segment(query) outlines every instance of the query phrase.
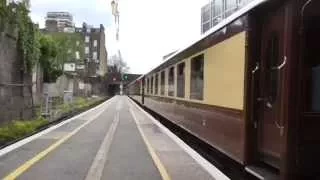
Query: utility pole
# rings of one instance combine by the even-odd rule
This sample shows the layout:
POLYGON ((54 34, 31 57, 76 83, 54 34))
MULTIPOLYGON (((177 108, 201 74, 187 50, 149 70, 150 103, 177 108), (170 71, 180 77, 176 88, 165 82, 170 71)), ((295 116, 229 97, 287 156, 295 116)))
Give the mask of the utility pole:
MULTIPOLYGON (((119 35, 120 19, 120 15, 118 7, 118 4, 119 0, 113 0, 111 1, 112 13, 114 17, 116 29, 116 38, 118 45, 118 55, 120 62, 122 61, 121 56, 119 45, 119 35)), ((123 93, 123 85, 122 76, 122 72, 120 72, 120 82, 121 82, 119 87, 120 91, 120 95, 124 94, 123 93)), ((119 62, 120 66, 122 65, 119 62)), ((120 70, 122 71, 121 68, 120 70)))
POLYGON ((115 21, 116 29, 116 40, 119 41, 119 30, 120 16, 118 6, 118 0, 112 0, 111 5, 112 9, 112 13, 114 17, 115 21))

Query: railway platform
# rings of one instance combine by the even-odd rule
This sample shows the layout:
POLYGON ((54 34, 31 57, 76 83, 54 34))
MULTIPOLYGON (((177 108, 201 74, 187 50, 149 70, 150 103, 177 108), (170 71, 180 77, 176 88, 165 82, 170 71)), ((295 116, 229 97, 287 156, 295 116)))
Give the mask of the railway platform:
POLYGON ((113 180, 194 180, 225 180, 230 179, 208 162, 160 123, 126 96, 116 96, 98 106, 67 120, 0 150, 0 178, 5 180, 14 179, 19 179, 36 180, 34 179, 62 180, 66 179, 71 180, 96 180, 100 179, 113 180))

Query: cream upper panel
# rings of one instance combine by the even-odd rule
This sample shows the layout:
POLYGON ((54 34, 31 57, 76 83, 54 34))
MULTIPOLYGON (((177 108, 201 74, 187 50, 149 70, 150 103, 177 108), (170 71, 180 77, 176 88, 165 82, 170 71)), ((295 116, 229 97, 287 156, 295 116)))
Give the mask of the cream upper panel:
MULTIPOLYGON (((243 109, 244 82, 245 56, 245 32, 241 32, 215 45, 177 63, 178 64, 185 62, 185 98, 169 97, 170 98, 182 100, 186 100, 194 102, 241 110, 243 109), (203 100, 198 100, 190 99, 191 71, 191 59, 201 54, 204 54, 204 81, 203 100)), ((166 73, 165 76, 165 93, 164 97, 168 97, 168 70, 171 66, 164 69, 166 73)), ((176 86, 176 65, 174 65, 175 69, 175 96, 177 91, 176 86)))
POLYGON ((212 47, 205 50, 204 57, 204 102, 208 104, 243 110, 244 81, 245 57, 245 32, 242 32, 212 47))

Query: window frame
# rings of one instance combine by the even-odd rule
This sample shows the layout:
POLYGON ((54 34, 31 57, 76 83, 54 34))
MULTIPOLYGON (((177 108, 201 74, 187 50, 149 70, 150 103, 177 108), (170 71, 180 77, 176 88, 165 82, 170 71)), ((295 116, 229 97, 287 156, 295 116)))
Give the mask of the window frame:
POLYGON ((163 71, 161 71, 160 74, 160 95, 165 95, 165 70, 163 71))
POLYGON ((154 76, 152 74, 151 78, 151 82, 150 85, 151 83, 151 87, 150 90, 151 88, 150 93, 151 94, 153 95, 154 93, 153 89, 154 85, 154 76))
POLYGON ((85 43, 89 43, 90 41, 90 36, 85 36, 85 43))
POLYGON ((205 58, 204 54, 199 54, 199 55, 192 57, 190 61, 190 91, 189 98, 193 100, 198 100, 203 101, 204 99, 204 78, 204 68, 205 58), (200 69, 202 73, 200 76, 200 79, 202 79, 201 85, 203 86, 201 87, 197 87, 197 75, 198 77, 199 75, 195 74, 198 73, 200 74, 200 72, 195 72, 193 66, 194 68, 194 63, 199 60, 202 61, 202 66, 201 64, 200 69), (198 89, 201 88, 201 91, 198 89), (198 90, 199 92, 199 94, 198 95, 198 90), (196 78, 193 77, 195 76, 196 78), (194 84, 195 82, 196 84, 194 84))
POLYGON ((177 92, 176 96, 180 98, 185 98, 185 89, 186 75, 186 71, 185 73, 186 68, 186 64, 185 62, 181 62, 177 64, 176 76, 177 80, 176 79, 177 92), (182 66, 182 70, 183 70, 181 75, 180 76, 181 69, 180 69, 182 66), (179 86, 179 85, 181 83, 184 84, 180 87, 179 86), (183 79, 178 79, 182 77, 183 77, 183 79), (180 80, 184 80, 182 82, 180 82, 180 80))
POLYGON ((98 41, 96 40, 93 41, 93 46, 96 47, 97 47, 98 43, 98 41))
POLYGON ((172 66, 168 68, 168 96, 174 97, 175 95, 175 68, 176 70, 175 66, 172 66), (173 71, 172 73, 172 77, 170 76, 171 74, 171 70, 173 71))
POLYGON ((85 53, 87 56, 90 52, 90 50, 89 46, 86 46, 85 49, 85 53))
POLYGON ((149 80, 150 82, 149 77, 147 77, 146 80, 147 81, 146 84, 147 90, 146 91, 148 95, 150 91, 150 84, 149 80))
POLYGON ((94 51, 92 55, 92 59, 95 60, 99 59, 98 58, 98 54, 97 51, 94 51))
POLYGON ((80 58, 80 53, 81 52, 77 51, 75 53, 75 57, 78 61, 80 58))
POLYGON ((159 93, 159 76, 158 78, 159 74, 157 73, 155 73, 155 93, 153 94, 158 95, 159 93))

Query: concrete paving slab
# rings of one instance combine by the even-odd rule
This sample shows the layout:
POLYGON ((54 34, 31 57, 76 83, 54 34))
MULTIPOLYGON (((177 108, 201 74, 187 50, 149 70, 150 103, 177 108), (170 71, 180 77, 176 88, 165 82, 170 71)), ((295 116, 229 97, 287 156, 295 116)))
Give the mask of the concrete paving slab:
POLYGON ((55 180, 60 179, 77 180, 85 178, 89 169, 102 141, 107 130, 108 130, 113 119, 113 114, 114 108, 111 107, 104 112, 103 111, 103 116, 100 116, 82 129, 76 134, 58 148, 50 153, 45 158, 41 160, 24 173, 20 178, 25 180, 29 180, 39 179, 39 177, 45 177, 46 180, 55 180))
POLYGON ((123 180, 160 180, 161 177, 148 151, 138 130, 134 121, 129 112, 129 107, 126 102, 121 110, 120 121, 116 132, 114 138, 103 174, 102 179, 123 180))
POLYGON ((218 170, 211 165, 207 161, 202 158, 195 160, 195 157, 202 157, 194 151, 173 134, 168 134, 169 130, 162 125, 150 116, 140 108, 136 105, 131 107, 136 115, 138 124, 155 150, 161 161, 170 175, 171 179, 178 180, 183 180, 188 179, 193 180, 214 180, 218 177, 224 179, 229 179, 226 177, 221 177, 222 172, 217 173, 218 170), (179 142, 181 144, 176 144, 179 142), (185 149, 189 149, 188 151, 185 149), (205 169, 205 167, 209 169, 205 169))
POLYGON ((49 146, 57 140, 54 139, 38 139, 36 140, 31 142, 5 155, 0 157, 0 178, 5 176, 19 166, 49 146))

